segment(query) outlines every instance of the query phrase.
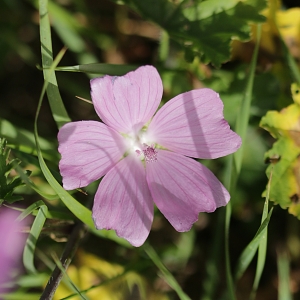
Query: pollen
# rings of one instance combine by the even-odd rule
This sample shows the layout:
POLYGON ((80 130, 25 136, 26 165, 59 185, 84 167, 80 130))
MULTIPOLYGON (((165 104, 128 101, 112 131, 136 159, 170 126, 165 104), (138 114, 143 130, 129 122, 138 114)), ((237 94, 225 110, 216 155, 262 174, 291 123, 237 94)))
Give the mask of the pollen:
POLYGON ((153 162, 157 161, 157 153, 158 153, 156 149, 155 150, 154 145, 148 146, 147 144, 143 144, 145 148, 142 150, 145 158, 146 163, 153 162))

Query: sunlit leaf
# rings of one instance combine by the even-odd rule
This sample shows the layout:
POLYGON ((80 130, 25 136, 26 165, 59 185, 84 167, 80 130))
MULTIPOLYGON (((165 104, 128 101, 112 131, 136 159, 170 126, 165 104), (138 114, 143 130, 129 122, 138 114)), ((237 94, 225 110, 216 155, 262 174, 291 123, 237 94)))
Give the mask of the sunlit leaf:
POLYGON ((213 0, 189 2, 189 5, 179 4, 175 4, 167 0, 127 0, 123 1, 139 12, 143 16, 155 22, 168 32, 171 38, 178 42, 186 51, 191 51, 196 56, 201 56, 202 61, 206 63, 212 62, 215 66, 219 66, 230 58, 230 44, 232 39, 235 38, 242 40, 246 40, 250 39, 250 29, 249 22, 264 22, 266 18, 258 13, 265 5, 265 1, 242 1, 213 0))
POLYGON ((260 126, 269 131, 272 136, 277 139, 272 148, 265 155, 265 160, 271 164, 267 169, 268 178, 272 169, 273 169, 273 176, 270 191, 270 200, 278 204, 283 208, 289 208, 290 213, 300 218, 300 205, 299 201, 300 197, 299 192, 299 172, 298 172, 300 165, 300 129, 299 124, 300 112, 299 89, 298 85, 292 84, 292 92, 294 103, 285 108, 281 112, 274 111, 270 111, 261 119, 260 126))

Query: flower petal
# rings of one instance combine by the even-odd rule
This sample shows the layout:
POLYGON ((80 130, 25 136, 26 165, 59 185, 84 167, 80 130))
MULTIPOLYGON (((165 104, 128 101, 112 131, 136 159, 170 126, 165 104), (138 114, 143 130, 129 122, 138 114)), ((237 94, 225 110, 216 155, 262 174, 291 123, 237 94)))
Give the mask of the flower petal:
POLYGON ((143 66, 134 71, 130 72, 123 76, 118 77, 106 76, 91 80, 91 96, 97 113, 104 123, 122 133, 127 133, 140 130, 146 122, 148 122, 155 112, 156 111, 161 100, 163 89, 161 79, 156 69, 151 66, 143 66))
POLYGON ((149 234, 153 218, 153 202, 146 180, 145 168, 139 159, 133 155, 129 155, 118 163, 114 168, 110 170, 102 180, 95 196, 93 211, 93 218, 97 229, 112 229, 116 230, 117 235, 128 240, 133 246, 139 246, 143 244, 149 234))
POLYGON ((58 149, 61 155, 61 159, 59 164, 60 172, 63 178, 63 187, 68 190, 86 186, 92 182, 100 178, 108 172, 122 157, 126 150, 123 137, 114 130, 102 123, 94 121, 81 121, 79 122, 73 122, 65 124, 60 130, 58 134, 59 147, 58 149))
POLYGON ((189 230, 193 223, 197 221, 199 212, 212 212, 218 207, 226 205, 230 199, 230 195, 224 187, 214 175, 211 171, 201 164, 194 160, 179 154, 163 150, 158 150, 157 157, 157 161, 152 163, 148 163, 146 167, 147 182, 152 196, 155 203, 160 210, 176 230, 180 232, 189 230))
POLYGON ((204 88, 184 93, 177 96, 168 102, 157 112, 147 130, 148 139, 168 149, 178 153, 192 157, 207 159, 221 157, 234 152, 241 146, 241 139, 235 132, 231 131, 229 126, 223 115, 223 104, 217 93, 210 89, 204 88))

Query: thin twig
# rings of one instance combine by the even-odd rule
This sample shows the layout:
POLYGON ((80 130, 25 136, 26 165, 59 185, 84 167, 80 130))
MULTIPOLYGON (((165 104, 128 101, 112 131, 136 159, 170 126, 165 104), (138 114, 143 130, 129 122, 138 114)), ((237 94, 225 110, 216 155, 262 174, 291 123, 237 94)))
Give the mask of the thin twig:
MULTIPOLYGON (((86 225, 82 223, 75 224, 75 226, 69 238, 63 253, 60 260, 62 265, 65 270, 67 269, 80 243, 86 232, 86 225)), ((43 293, 40 298, 40 300, 48 300, 52 299, 61 280, 63 276, 63 273, 58 266, 56 266, 51 276, 43 293)))

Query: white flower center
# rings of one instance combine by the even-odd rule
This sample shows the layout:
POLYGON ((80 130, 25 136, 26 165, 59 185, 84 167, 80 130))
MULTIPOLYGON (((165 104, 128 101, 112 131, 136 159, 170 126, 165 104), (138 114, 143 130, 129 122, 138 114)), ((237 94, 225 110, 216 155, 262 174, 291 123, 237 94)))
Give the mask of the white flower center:
POLYGON ((128 149, 130 152, 134 152, 143 162, 144 159, 146 163, 158 161, 157 160, 157 151, 155 148, 155 144, 151 143, 145 139, 145 136, 143 132, 141 132, 136 135, 126 135, 125 138, 128 144, 128 149))

